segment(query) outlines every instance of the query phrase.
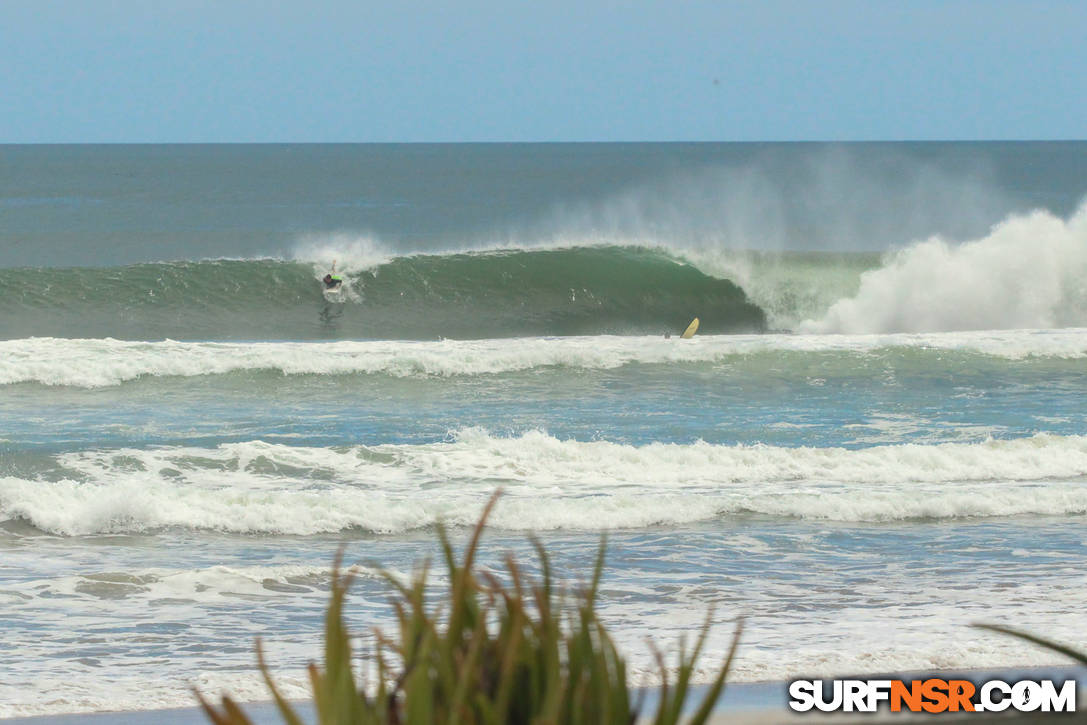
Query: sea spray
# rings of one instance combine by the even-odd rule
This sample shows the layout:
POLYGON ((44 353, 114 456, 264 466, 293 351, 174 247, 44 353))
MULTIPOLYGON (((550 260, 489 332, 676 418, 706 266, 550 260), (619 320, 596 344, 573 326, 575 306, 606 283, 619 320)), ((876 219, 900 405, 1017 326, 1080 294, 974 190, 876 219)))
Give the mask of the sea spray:
POLYGON ((801 331, 825 333, 903 332, 1062 327, 1087 325, 1087 206, 1083 206, 1067 221, 1042 210, 1008 219, 994 227, 988 237, 957 245, 936 236, 889 255, 883 267, 862 273, 857 295, 837 301, 820 319, 810 319, 800 326, 801 331))

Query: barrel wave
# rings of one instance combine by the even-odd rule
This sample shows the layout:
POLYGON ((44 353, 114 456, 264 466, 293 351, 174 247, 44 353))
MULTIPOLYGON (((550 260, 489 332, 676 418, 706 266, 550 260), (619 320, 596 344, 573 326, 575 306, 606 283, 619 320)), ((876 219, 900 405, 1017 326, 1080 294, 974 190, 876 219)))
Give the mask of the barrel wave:
POLYGON ((396 257, 361 271, 347 271, 343 290, 325 295, 319 280, 326 270, 320 264, 275 259, 184 261, 134 265, 116 268, 14 269, 0 271, 0 318, 7 339, 33 336, 227 340, 373 338, 393 339, 486 338, 542 335, 653 334, 682 330, 692 317, 700 316, 704 333, 758 332, 766 328, 766 314, 733 282, 708 275, 665 251, 634 247, 607 247, 537 250, 513 250, 396 257))

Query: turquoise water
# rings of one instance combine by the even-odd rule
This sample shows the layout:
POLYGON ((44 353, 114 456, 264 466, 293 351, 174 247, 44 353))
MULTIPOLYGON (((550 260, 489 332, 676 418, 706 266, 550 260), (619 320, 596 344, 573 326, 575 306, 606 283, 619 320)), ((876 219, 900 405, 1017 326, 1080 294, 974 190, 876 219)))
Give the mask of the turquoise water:
MULTIPOLYGON (((1083 627, 1087 461, 1087 215, 1077 207, 1087 187, 1087 143, 1062 144, 0 147, 0 645, 19 665, 0 684, 0 716, 190 705, 190 685, 256 700, 267 696, 253 667, 252 639, 261 635, 289 694, 305 696, 304 663, 317 654, 331 558, 342 541, 350 561, 407 572, 433 549, 433 526, 444 520, 461 540, 492 491, 504 488, 483 557, 496 568, 508 549, 531 561, 526 532, 540 534, 569 582, 582 578, 603 530, 611 545, 601 607, 643 685, 658 681, 645 637, 667 646, 715 611, 711 655, 723 653, 737 615, 749 621, 734 677, 744 682, 843 672, 1050 665, 1049 655, 967 627, 973 621, 1000 621, 1073 641, 1083 627), (327 293, 319 281, 334 263, 347 282, 327 293), (692 341, 677 334, 697 315, 703 328, 692 341)), ((384 584, 367 569, 349 605, 356 631, 390 623, 384 584)))

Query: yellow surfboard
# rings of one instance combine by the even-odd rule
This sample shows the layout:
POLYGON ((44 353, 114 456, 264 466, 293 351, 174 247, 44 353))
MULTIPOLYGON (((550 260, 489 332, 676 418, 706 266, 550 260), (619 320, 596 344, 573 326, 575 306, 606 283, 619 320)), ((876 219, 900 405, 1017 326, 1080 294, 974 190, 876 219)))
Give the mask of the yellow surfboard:
POLYGON ((698 329, 699 325, 699 320, 696 316, 692 321, 686 329, 681 336, 682 339, 689 339, 694 336, 698 329))

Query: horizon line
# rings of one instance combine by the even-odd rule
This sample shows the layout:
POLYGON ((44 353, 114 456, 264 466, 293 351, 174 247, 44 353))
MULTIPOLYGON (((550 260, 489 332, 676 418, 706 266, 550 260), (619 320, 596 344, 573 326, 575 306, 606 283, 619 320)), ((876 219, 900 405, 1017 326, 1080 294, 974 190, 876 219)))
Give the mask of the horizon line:
POLYGON ((947 138, 803 139, 725 140, 471 140, 352 141, 334 140, 317 141, 309 140, 240 141, 236 140, 196 141, 139 140, 135 141, 105 140, 63 141, 0 141, 0 147, 21 146, 166 146, 263 145, 267 146, 282 145, 402 145, 406 146, 443 145, 621 145, 673 144, 677 145, 744 144, 754 145, 777 144, 888 144, 931 143, 936 144, 959 143, 1067 143, 1085 142, 1087 138, 1026 138, 1004 137, 978 138, 947 138))

